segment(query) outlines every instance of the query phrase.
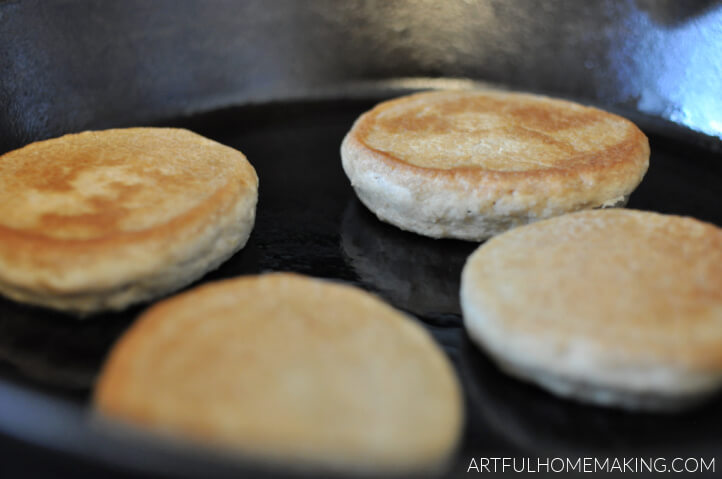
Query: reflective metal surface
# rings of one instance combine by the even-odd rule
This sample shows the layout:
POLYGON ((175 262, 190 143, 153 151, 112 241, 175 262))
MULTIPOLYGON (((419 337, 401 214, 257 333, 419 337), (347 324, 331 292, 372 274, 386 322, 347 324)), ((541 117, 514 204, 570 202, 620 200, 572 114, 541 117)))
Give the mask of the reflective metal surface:
POLYGON ((719 146, 722 135, 722 4, 716 1, 630 0, 573 1, 479 0, 422 0, 404 1, 366 0, 282 0, 212 1, 171 0, 107 2, 100 0, 49 1, 27 0, 0 3, 0 152, 34 140, 82 129, 135 124, 252 101, 306 97, 336 87, 352 94, 363 81, 403 78, 455 77, 491 82, 518 89, 545 92, 644 113, 707 135, 707 144, 719 146))

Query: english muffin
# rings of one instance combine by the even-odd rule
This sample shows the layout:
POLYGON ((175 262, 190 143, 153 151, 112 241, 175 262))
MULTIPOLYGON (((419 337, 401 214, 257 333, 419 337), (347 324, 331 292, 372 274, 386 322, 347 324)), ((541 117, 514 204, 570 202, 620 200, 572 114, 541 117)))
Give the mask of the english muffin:
POLYGON ((157 304, 139 318, 112 350, 95 388, 94 403, 102 417, 114 418, 138 427, 182 438, 190 442, 266 461, 355 472, 395 472, 422 471, 439 467, 449 458, 460 435, 463 411, 459 385, 447 358, 420 325, 369 294, 352 287, 292 274, 281 273, 244 277, 207 284, 157 304))
POLYGON ((646 136, 630 121, 607 112, 566 101, 528 94, 483 90, 424 92, 381 103, 358 119, 342 142, 341 153, 343 167, 359 199, 382 220, 405 230, 436 238, 446 237, 470 240, 482 240, 516 226, 582 209, 624 205, 648 169, 649 147, 646 136))
POLYGON ((690 218, 619 209, 577 212, 515 229, 489 240, 470 257, 462 273, 461 300, 465 326, 471 338, 508 373, 533 382, 554 393, 592 403, 633 409, 668 410, 690 405, 718 390, 722 384, 722 229, 690 218))
POLYGON ((0 156, 0 293, 17 301, 84 314, 105 310, 121 309, 132 303, 162 295, 186 285, 220 264, 245 244, 254 223, 258 181, 255 171, 242 153, 186 130, 166 128, 130 128, 101 131, 90 131, 34 143, 0 156))

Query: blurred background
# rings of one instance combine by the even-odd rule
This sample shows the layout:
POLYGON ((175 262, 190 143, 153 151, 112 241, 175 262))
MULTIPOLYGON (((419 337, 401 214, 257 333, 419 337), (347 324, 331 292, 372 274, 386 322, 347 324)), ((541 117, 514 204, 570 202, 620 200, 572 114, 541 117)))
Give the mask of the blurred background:
POLYGON ((373 82, 392 81, 400 88, 459 87, 468 79, 597 103, 622 112, 635 112, 660 120, 660 126, 674 133, 677 126, 697 132, 697 140, 718 149, 722 136, 722 3, 705 0, 620 0, 576 1, 486 0, 412 1, 360 0, 250 0, 242 1, 136 0, 114 1, 80 0, 30 1, 0 1, 0 152, 31 141, 77 130, 148 122, 230 105, 317 95, 361 96, 373 82))

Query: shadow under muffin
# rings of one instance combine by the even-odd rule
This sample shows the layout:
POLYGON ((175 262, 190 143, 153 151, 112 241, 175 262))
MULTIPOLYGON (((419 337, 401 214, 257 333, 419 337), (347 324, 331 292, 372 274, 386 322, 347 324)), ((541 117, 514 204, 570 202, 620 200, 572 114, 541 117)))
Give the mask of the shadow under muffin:
POLYGON ((461 271, 468 256, 478 247, 478 243, 455 240, 437 240, 410 233, 381 222, 354 197, 346 207, 341 226, 341 244, 344 257, 366 287, 371 288, 394 305, 433 323, 441 325, 461 325, 459 293, 461 271))

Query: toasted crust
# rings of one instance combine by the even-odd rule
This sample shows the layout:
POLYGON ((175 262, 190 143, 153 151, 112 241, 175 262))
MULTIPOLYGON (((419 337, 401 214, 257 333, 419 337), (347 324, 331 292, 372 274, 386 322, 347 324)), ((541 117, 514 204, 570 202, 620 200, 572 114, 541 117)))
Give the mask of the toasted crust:
POLYGON ((257 175, 242 153, 186 130, 165 128, 131 128, 86 132, 35 143, 0 156, 0 292, 16 300, 79 312, 121 308, 131 303, 162 294, 186 284, 216 266, 245 244, 253 224, 257 197, 257 175))
POLYGON ((449 362, 422 327, 369 294, 355 288, 290 274, 269 274, 210 283, 160 303, 146 312, 114 347, 98 381, 94 398, 96 408, 105 415, 156 431, 239 452, 251 457, 342 469, 389 471, 423 470, 445 462, 459 438, 462 422, 461 392, 449 362))
POLYGON ((462 274, 461 298, 465 324, 471 337, 509 371, 560 394, 592 402, 635 408, 659 409, 683 406, 718 389, 722 383, 722 229, 690 218, 629 210, 609 209, 574 213, 513 230, 484 243, 469 259, 462 274))
POLYGON ((344 140, 341 151, 344 169, 361 200, 383 220, 405 229, 429 236, 480 240, 518 225, 580 209, 599 207, 606 203, 620 201, 634 190, 647 170, 649 155, 648 141, 642 132, 629 121, 609 113, 570 102, 534 95, 493 91, 470 90, 426 92, 381 103, 358 119, 344 140))

